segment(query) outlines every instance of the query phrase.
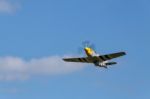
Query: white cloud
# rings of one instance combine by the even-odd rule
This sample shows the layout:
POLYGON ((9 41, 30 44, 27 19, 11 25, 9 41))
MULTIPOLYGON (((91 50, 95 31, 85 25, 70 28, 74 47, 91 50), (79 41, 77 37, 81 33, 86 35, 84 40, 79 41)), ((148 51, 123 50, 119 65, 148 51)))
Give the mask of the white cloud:
POLYGON ((19 5, 16 3, 10 2, 9 0, 0 0, 0 12, 3 13, 12 13, 16 12, 17 9, 18 11, 19 5))
POLYGON ((28 61, 21 58, 9 56, 10 57, 0 57, 0 80, 23 80, 28 78, 34 75, 53 75, 64 74, 76 71, 82 69, 84 67, 83 64, 76 63, 72 63, 64 62, 60 56, 53 56, 42 58, 36 59, 32 59, 28 61))

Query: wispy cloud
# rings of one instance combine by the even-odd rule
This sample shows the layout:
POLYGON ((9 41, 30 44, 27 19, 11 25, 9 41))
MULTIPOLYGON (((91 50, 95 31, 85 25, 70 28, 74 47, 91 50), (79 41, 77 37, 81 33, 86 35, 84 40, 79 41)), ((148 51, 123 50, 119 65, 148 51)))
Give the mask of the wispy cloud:
POLYGON ((12 2, 8 0, 0 0, 0 13, 14 13, 18 10, 19 6, 19 4, 15 2, 12 2))
POLYGON ((21 59, 23 58, 8 56, 10 57, 0 57, 0 80, 23 80, 28 78, 34 75, 53 75, 64 74, 76 71, 82 69, 84 67, 83 64, 73 63, 67 63, 62 60, 62 57, 58 56, 52 56, 43 58, 35 59, 36 58, 26 61, 28 60, 21 59))

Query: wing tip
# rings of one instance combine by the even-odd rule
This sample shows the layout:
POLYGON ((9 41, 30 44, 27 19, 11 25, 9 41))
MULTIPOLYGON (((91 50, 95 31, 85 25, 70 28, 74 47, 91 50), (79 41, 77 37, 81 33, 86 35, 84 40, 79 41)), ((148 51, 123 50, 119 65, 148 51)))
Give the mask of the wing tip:
POLYGON ((68 61, 64 58, 62 58, 63 61, 68 61))

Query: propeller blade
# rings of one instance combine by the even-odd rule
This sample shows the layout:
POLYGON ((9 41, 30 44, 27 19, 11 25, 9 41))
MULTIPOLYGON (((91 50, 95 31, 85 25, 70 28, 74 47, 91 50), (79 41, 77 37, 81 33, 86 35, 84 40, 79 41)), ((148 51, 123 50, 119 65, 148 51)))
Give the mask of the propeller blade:
POLYGON ((83 42, 82 43, 83 47, 90 47, 90 41, 85 41, 83 42))

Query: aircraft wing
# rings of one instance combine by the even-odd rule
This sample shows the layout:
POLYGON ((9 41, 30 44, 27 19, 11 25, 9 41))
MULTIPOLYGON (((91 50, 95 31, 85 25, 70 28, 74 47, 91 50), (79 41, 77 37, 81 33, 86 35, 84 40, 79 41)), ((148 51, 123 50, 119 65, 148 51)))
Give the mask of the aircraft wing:
POLYGON ((87 57, 83 57, 79 58, 65 58, 62 60, 69 62, 78 62, 89 63, 93 63, 92 60, 91 60, 87 57))
POLYGON ((119 53, 115 53, 103 55, 99 56, 99 58, 103 61, 111 60, 111 59, 120 57, 126 55, 126 53, 124 52, 117 52, 119 53))
POLYGON ((113 59, 114 58, 115 58, 126 55, 126 53, 124 52, 120 52, 116 53, 108 54, 105 55, 95 56, 91 58, 87 57, 73 58, 65 58, 62 60, 69 62, 76 62, 89 63, 93 63, 94 61, 97 62, 101 62, 113 59))

